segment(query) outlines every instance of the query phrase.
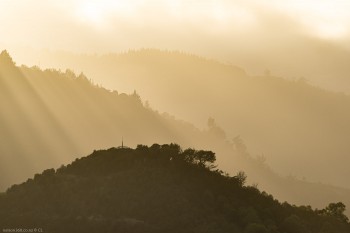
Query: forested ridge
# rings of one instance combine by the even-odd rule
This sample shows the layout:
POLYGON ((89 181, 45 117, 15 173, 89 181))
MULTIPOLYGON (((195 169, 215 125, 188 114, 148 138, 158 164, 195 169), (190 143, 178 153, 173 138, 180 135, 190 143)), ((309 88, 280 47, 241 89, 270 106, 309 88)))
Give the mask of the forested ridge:
MULTIPOLYGON (((177 51, 169 51, 154 49, 140 49, 118 54, 94 55, 81 55, 69 53, 53 53, 42 57, 48 67, 68 67, 83 71, 88 77, 98 81, 109 87, 113 87, 119 90, 130 90, 137 89, 142 97, 150 101, 151 105, 157 109, 171 113, 196 125, 203 125, 209 116, 213 117, 225 131, 230 139, 239 134, 245 140, 252 154, 264 154, 267 158, 266 162, 273 170, 282 175, 294 174, 300 178, 305 177, 310 181, 331 184, 341 187, 350 188, 348 180, 350 170, 346 167, 350 162, 348 154, 350 147, 348 140, 350 136, 350 98, 348 94, 334 92, 314 86, 308 80, 309 76, 298 76, 292 79, 276 76, 273 66, 269 67, 270 71, 261 70, 260 75, 254 75, 250 72, 248 67, 237 68, 238 63, 228 64, 198 56, 177 51)), ((315 73, 319 71, 316 67, 315 73)))
POLYGON ((19 185, 14 185, 0 196, 0 223, 1 228, 22 227, 40 227, 46 232, 186 232, 238 232, 251 233, 255 232, 288 233, 344 233, 350 232, 350 223, 344 214, 345 206, 341 203, 332 203, 322 210, 313 209, 308 206, 294 206, 287 203, 281 203, 268 194, 260 191, 255 186, 245 186, 246 176, 242 171, 233 177, 215 167, 215 154, 211 151, 190 149, 182 150, 178 144, 153 144, 152 146, 138 145, 136 149, 126 147, 112 148, 105 150, 94 151, 91 155, 77 159, 72 163, 56 169, 48 169, 19 185))
POLYGON ((76 158, 84 155, 96 148, 109 148, 120 143, 122 135, 129 145, 135 146, 139 143, 149 144, 155 141, 162 143, 170 141, 195 146, 206 144, 208 140, 217 141, 222 139, 215 140, 196 128, 190 123, 178 120, 168 114, 164 115, 146 106, 136 91, 130 94, 120 93, 116 90, 112 91, 95 84, 83 74, 77 75, 72 71, 68 69, 64 71, 52 69, 42 70, 38 67, 17 66, 6 50, 0 53, 0 142, 0 191, 3 191, 12 184, 22 182, 28 177, 48 167, 55 167, 69 162, 76 158))
MULTIPOLYGON (((240 170, 244 170, 248 175, 249 184, 257 183, 259 188, 273 194, 277 199, 300 205, 309 205, 320 208, 333 201, 341 201, 349 206, 350 190, 317 183, 307 182, 297 179, 289 179, 279 176, 264 163, 263 157, 255 159, 254 155, 239 137, 233 140, 225 135, 226 128, 221 128, 213 118, 208 119, 208 128, 201 130, 197 129, 190 123, 178 120, 168 114, 162 114, 148 106, 145 102, 137 93, 127 94, 111 91, 95 84, 83 74, 77 75, 69 69, 64 71, 52 69, 43 70, 38 67, 17 66, 8 53, 4 50, 0 55, 0 138, 1 142, 0 151, 0 192, 6 190, 10 185, 22 182, 48 167, 58 167, 86 154, 96 148, 109 148, 119 144, 123 135, 127 145, 135 147, 138 143, 144 144, 174 142, 187 147, 195 147, 215 151, 217 155, 217 164, 222 169, 233 175, 240 170)), ((282 147, 279 143, 275 142, 272 147, 282 147)), ((240 110, 235 112, 240 116, 240 110)))

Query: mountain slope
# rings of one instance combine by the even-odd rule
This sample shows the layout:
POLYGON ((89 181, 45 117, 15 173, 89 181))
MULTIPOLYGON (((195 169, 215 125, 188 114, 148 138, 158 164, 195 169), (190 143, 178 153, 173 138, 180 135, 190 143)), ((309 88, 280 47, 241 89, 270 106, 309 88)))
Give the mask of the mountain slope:
POLYGON ((313 210, 309 207, 296 207, 285 203, 281 204, 272 197, 252 187, 243 187, 244 177, 240 176, 231 177, 223 175, 221 171, 208 169, 215 160, 215 155, 210 151, 198 151, 190 149, 184 151, 176 144, 162 145, 155 144, 150 147, 139 145, 136 149, 124 148, 112 148, 108 150, 97 151, 57 170, 49 169, 22 184, 11 187, 5 194, 0 196, 0 225, 6 229, 20 225, 25 228, 40 226, 42 230, 50 232, 111 232, 266 232, 285 232, 289 233, 306 232, 314 233, 327 232, 349 232, 350 225, 344 215, 341 203, 331 205, 322 211, 313 210))
POLYGON ((267 72, 265 76, 255 77, 249 75, 239 68, 229 65, 183 53, 146 49, 120 54, 114 54, 99 56, 74 55, 67 53, 53 53, 47 57, 46 65, 55 66, 71 67, 77 70, 82 70, 96 81, 110 87, 118 87, 122 90, 135 89, 157 109, 173 113, 182 118, 202 126, 208 117, 214 117, 225 130, 230 139, 239 134, 245 140, 252 154, 264 154, 268 164, 276 171, 283 175, 295 175, 300 178, 305 177, 310 181, 326 183, 350 188, 347 178, 350 172, 346 165, 350 163, 348 152, 350 148, 348 141, 350 134, 350 97, 344 94, 331 92, 309 85, 303 78, 290 81, 272 75, 267 72))
MULTIPOLYGON (((55 70, 41 70, 36 67, 29 68, 24 66, 20 67, 16 66, 7 52, 2 52, 0 56, 0 104, 1 108, 0 117, 0 137, 1 141, 0 152, 0 190, 5 188, 11 184, 19 182, 25 178, 49 166, 57 166, 66 163, 75 157, 97 148, 103 148, 120 145, 123 136, 127 145, 136 145, 136 140, 148 145, 151 141, 166 142, 172 141, 189 145, 196 145, 193 139, 204 144, 209 140, 207 135, 188 123, 176 120, 169 116, 162 115, 149 108, 144 106, 138 94, 134 93, 130 95, 110 91, 93 84, 83 75, 76 76, 72 71, 63 72, 55 70)), ((213 137, 209 138, 214 141, 213 137)))
MULTIPOLYGON (((196 147, 217 152, 217 163, 221 169, 227 171, 232 175, 242 170, 248 174, 250 184, 258 184, 261 189, 269 193, 274 193, 275 197, 282 201, 287 201, 294 204, 309 204, 314 207, 321 208, 331 201, 341 201, 350 207, 350 190, 327 185, 285 178, 276 174, 261 158, 254 158, 241 140, 228 141, 223 129, 218 126, 214 119, 209 119, 207 127, 203 130, 199 130, 189 123, 177 120, 168 114, 161 114, 143 104, 136 92, 130 95, 108 90, 93 84, 82 74, 78 76, 68 70, 64 72, 52 69, 46 70, 41 70, 37 67, 16 66, 8 54, 4 51, 0 57, 0 104, 1 108, 0 117, 0 191, 4 190, 14 183, 22 182, 27 178, 48 167, 57 167, 85 154, 96 148, 107 148, 121 144, 122 137, 124 137, 124 144, 135 147, 137 143, 148 144, 155 142, 162 143, 174 142, 189 147, 196 147)), ((279 144, 271 144, 271 147, 279 147, 279 144)), ((237 73, 243 73, 238 68, 237 73)), ((200 58, 198 62, 202 64, 200 58)))

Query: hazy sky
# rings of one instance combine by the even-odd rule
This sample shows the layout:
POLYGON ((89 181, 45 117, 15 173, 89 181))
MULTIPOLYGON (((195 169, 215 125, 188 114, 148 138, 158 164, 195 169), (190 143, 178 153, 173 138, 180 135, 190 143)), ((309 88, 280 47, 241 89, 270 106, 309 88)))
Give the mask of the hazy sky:
POLYGON ((188 41, 186 37, 202 35, 228 37, 235 35, 246 35, 270 33, 275 26, 271 21, 266 25, 267 21, 280 17, 290 21, 291 28, 285 27, 286 33, 299 33, 305 35, 324 39, 344 41, 349 37, 350 19, 350 1, 318 0, 304 0, 286 1, 276 0, 264 1, 252 0, 248 1, 234 0, 181 0, 177 1, 165 0, 124 0, 108 1, 104 0, 92 1, 74 0, 70 1, 36 0, 0 0, 0 43, 10 46, 16 45, 44 48, 73 50, 83 52, 92 52, 107 51, 126 48, 155 46, 183 47, 180 42, 188 41), (169 41, 171 39, 178 40, 179 44, 169 41))
MULTIPOLYGON (((102 0, 92 1, 74 0, 70 1, 38 0, 0 0, 0 49, 7 48, 18 63, 26 63, 31 58, 23 59, 25 48, 63 50, 84 53, 109 53, 141 48, 155 48, 186 51, 241 66, 252 73, 261 73, 268 68, 274 73, 288 78, 304 76, 311 80, 318 78, 321 85, 348 91, 344 86, 350 86, 344 80, 348 73, 348 65, 339 65, 348 62, 350 46, 350 0, 295 0, 291 1, 273 0, 183 0, 176 1, 166 0, 102 0), (330 60, 317 61, 321 56, 330 60), (333 61, 340 64, 327 65, 333 61), (326 69, 321 72, 319 67, 326 69)), ((33 54, 26 54, 33 57, 33 54)))

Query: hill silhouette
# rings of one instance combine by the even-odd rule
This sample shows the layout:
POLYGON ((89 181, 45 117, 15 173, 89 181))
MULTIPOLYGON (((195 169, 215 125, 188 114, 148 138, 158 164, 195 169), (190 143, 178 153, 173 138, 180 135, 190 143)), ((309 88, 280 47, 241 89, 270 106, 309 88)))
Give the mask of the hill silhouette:
POLYGON ((68 162, 73 158, 88 152, 96 148, 106 148, 120 144, 123 136, 127 145, 135 146, 136 140, 148 145, 153 139, 162 142, 169 140, 191 146, 194 137, 199 141, 207 136, 190 124, 183 121, 176 120, 169 115, 163 115, 145 106, 137 93, 127 94, 111 91, 94 84, 82 74, 76 75, 70 70, 62 71, 50 69, 42 70, 37 67, 16 66, 9 54, 5 51, 0 54, 0 102, 2 110, 0 114, 0 137, 2 144, 0 148, 1 157, 0 170, 0 191, 14 183, 20 182, 25 178, 49 166, 57 166, 68 162))
POLYGON ((58 169, 48 169, 22 184, 13 186, 0 196, 0 224, 3 229, 9 229, 20 226, 24 228, 38 227, 45 232, 191 232, 271 232, 302 233, 349 232, 350 224, 344 213, 345 206, 341 203, 332 203, 322 210, 315 210, 307 206, 296 207, 286 203, 280 203, 271 196, 251 186, 244 186, 245 175, 229 176, 214 168, 215 154, 210 151, 189 149, 183 150, 177 144, 154 144, 150 146, 138 145, 136 149, 124 148, 113 148, 106 150, 94 151, 91 155, 78 159, 66 166, 62 166, 58 169))
POLYGON ((119 54, 111 54, 102 56, 90 55, 75 55, 67 53, 48 53, 43 62, 47 65, 55 67, 71 67, 77 70, 83 70, 90 77, 108 87, 117 87, 122 90, 137 89, 144 99, 149 100, 154 107, 163 111, 170 112, 198 126, 203 126, 210 115, 218 121, 230 138, 240 135, 246 142, 251 153, 255 155, 265 154, 266 161, 274 170, 283 175, 294 175, 300 178, 305 177, 312 182, 322 182, 339 186, 350 188, 347 178, 350 172, 346 165, 350 163, 348 152, 350 148, 348 141, 350 134, 350 125, 348 120, 350 116, 350 97, 344 94, 327 91, 313 86, 307 83, 307 79, 298 77, 293 81, 274 76, 272 71, 260 76, 252 76, 237 67, 215 61, 184 53, 172 51, 162 51, 154 49, 143 49, 119 54))
MULTIPOLYGON (((239 137, 231 141, 214 119, 210 118, 206 127, 201 131, 188 122, 178 120, 169 114, 157 112, 143 102, 137 93, 127 94, 111 91, 93 83, 83 74, 77 75, 69 70, 63 71, 51 69, 42 70, 38 67, 16 66, 9 54, 5 51, 0 54, 0 105, 2 110, 0 114, 0 137, 1 141, 0 152, 0 191, 4 190, 12 184, 21 182, 48 167, 57 167, 85 154, 96 148, 108 148, 121 145, 121 140, 124 136, 124 144, 133 147, 138 143, 149 144, 154 142, 165 143, 171 141, 187 147, 196 147, 217 152, 217 163, 219 167, 233 175, 242 170, 248 174, 248 182, 258 184, 259 188, 275 195, 281 201, 287 201, 297 205, 307 204, 320 208, 333 201, 341 201, 350 206, 350 190, 317 183, 307 182, 291 178, 287 179, 278 175, 264 162, 263 157, 256 158, 250 155, 248 148, 239 137)), ((197 59, 201 66, 206 63, 200 59, 188 56, 188 60, 197 59)), ((226 67, 241 75, 245 74, 242 70, 226 67)), ((270 147, 280 147, 277 143, 270 147)))

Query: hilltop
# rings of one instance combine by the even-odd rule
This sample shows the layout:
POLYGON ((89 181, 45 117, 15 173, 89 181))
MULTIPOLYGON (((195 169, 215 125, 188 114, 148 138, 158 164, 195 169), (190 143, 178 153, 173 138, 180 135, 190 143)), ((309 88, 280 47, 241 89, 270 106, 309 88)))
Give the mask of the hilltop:
POLYGON ((3 228, 22 227, 40 227, 46 232, 129 232, 238 232, 251 233, 255 232, 294 233, 349 232, 350 224, 343 213, 345 206, 341 203, 334 203, 322 210, 314 210, 307 206, 296 207, 286 203, 280 203, 271 196, 251 186, 244 186, 245 176, 242 172, 235 176, 230 176, 215 168, 215 154, 210 151, 189 149, 183 150, 177 144, 154 144, 150 147, 139 144, 136 149, 126 148, 117 148, 95 151, 90 155, 76 160, 72 163, 57 169, 48 169, 22 184, 13 186, 0 196, 0 224, 3 228))

